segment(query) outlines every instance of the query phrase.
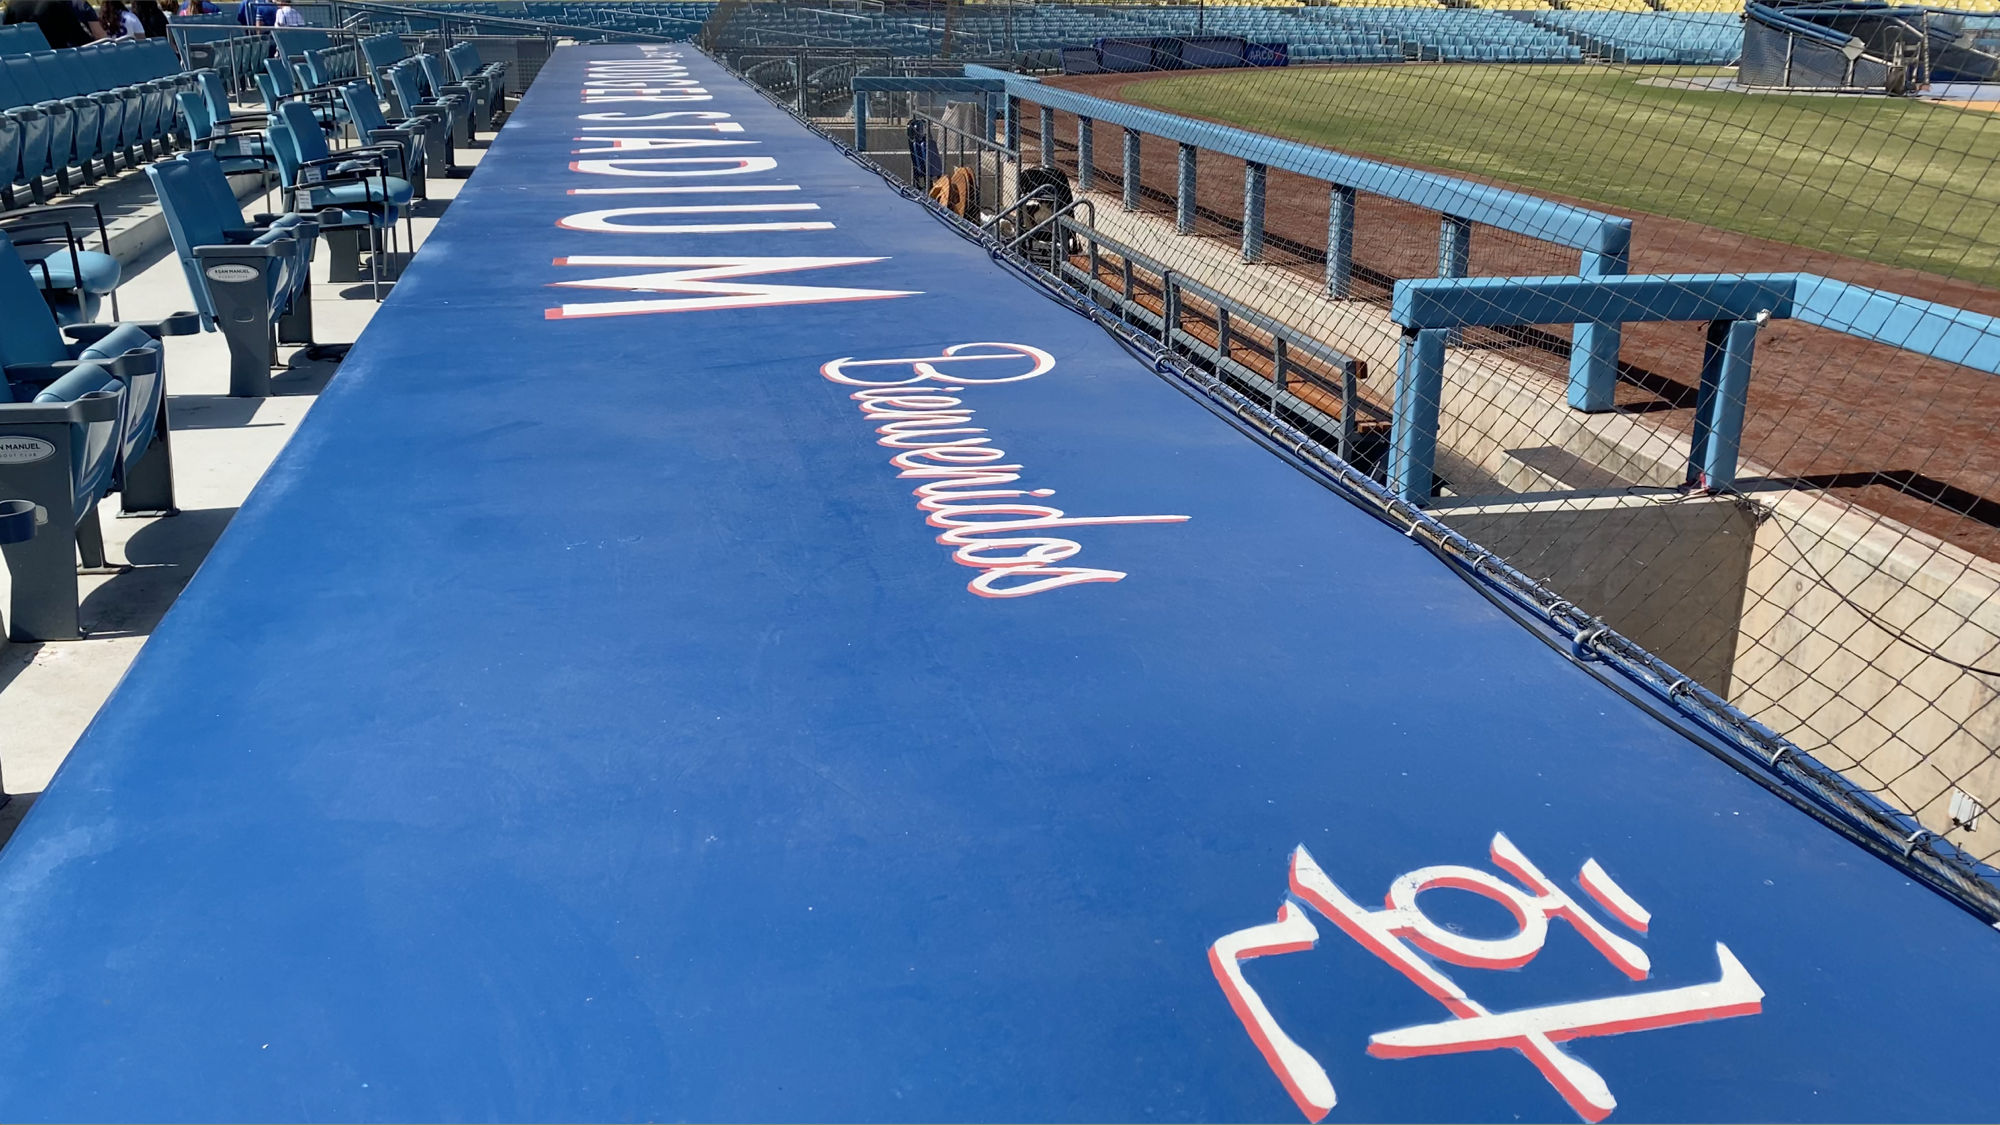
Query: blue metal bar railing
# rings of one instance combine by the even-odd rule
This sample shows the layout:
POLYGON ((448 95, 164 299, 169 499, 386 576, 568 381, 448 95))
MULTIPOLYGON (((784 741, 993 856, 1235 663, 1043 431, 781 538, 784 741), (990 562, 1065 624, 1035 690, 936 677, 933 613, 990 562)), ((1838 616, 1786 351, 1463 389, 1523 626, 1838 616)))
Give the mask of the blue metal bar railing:
POLYGON ((1433 487, 1439 413, 1443 397, 1445 347, 1452 331, 1473 326, 1502 327, 1564 323, 1580 318, 1612 326, 1638 322, 1707 322, 1708 330, 1688 457, 1688 483, 1725 491, 1735 486, 1757 329, 1771 319, 1795 319, 1856 337, 2000 376, 2000 318, 1808 274, 1783 273, 1471 278, 1406 280, 1395 284, 1390 317, 1404 332, 1398 367, 1388 483, 1399 498, 1414 505, 1429 501, 1433 487))
MULTIPOLYGON (((1124 196, 1129 208, 1138 196, 1137 170, 1131 158, 1141 136, 1149 135, 1246 161, 1244 261, 1261 260, 1264 181, 1269 168, 1290 172, 1326 182, 1338 197, 1327 249, 1328 292, 1345 297, 1353 279, 1352 193, 1363 192, 1436 211, 1442 216, 1439 262, 1463 275, 1474 223, 1578 250, 1580 275, 1616 276, 1628 270, 1632 223, 1628 219, 1454 177, 1381 162, 1052 87, 1026 76, 969 64, 966 75, 1003 82, 1009 130, 1016 128, 1022 104, 1034 104, 1044 121, 1043 144, 1048 149, 1053 111, 1071 112, 1078 120, 1080 151, 1088 146, 1092 126, 1100 121, 1122 128, 1127 139, 1124 196)), ((1612 408, 1617 372, 1618 329, 1603 321, 1576 323, 1567 401, 1579 411, 1604 411, 1612 408)), ((1090 178, 1090 162, 1079 156, 1079 181, 1090 178)))
POLYGON ((1064 216, 1054 225, 1061 242, 1075 242, 1074 254, 1064 245, 1049 264, 1060 279, 1154 336, 1165 351, 1196 360, 1217 375, 1258 396, 1273 414, 1293 416, 1332 436, 1335 455, 1353 465, 1358 461, 1358 440, 1364 426, 1389 422, 1389 413, 1359 395, 1358 383, 1366 377, 1366 364, 1279 321, 1256 312, 1089 225, 1064 216), (1252 349, 1268 357, 1268 371, 1244 361, 1252 349), (1213 339, 1189 329, 1190 315, 1213 334, 1213 339), (1143 298, 1150 295, 1158 301, 1159 310, 1148 307, 1143 298), (1191 308, 1190 297, 1206 310, 1191 308))

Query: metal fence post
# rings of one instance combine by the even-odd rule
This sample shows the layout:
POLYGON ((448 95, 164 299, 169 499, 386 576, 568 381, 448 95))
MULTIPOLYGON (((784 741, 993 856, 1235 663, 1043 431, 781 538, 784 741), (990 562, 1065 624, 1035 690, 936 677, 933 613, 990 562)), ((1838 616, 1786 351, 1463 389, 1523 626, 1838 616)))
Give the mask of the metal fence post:
POLYGON ((1713 321, 1708 327, 1690 451, 1689 480, 1711 490, 1730 489, 1735 484, 1744 415, 1757 329, 1755 320, 1713 321))
POLYGON ((1420 505, 1430 500, 1434 482, 1434 466, 1445 354, 1447 329, 1426 329, 1402 335, 1392 417, 1391 445, 1388 472, 1388 486, 1401 500, 1420 505))
POLYGON ((1140 182, 1141 178, 1140 157, 1141 133, 1128 127, 1123 130, 1122 173, 1122 208, 1128 212, 1138 210, 1140 202, 1140 182))
POLYGON ((868 151, 867 125, 868 103, 869 99, 867 91, 857 89, 853 95, 854 135, 854 147, 857 152, 864 153, 868 151))
POLYGON ((1243 262, 1250 263, 1261 261, 1265 242, 1265 203, 1267 176, 1267 167, 1260 163, 1246 162, 1243 201, 1243 221, 1241 255, 1243 262))
POLYGON ((1178 147, 1178 162, 1176 192, 1176 229, 1179 234, 1192 234, 1195 228, 1197 201, 1197 166, 1198 150, 1194 145, 1182 143, 1178 147))
MULTIPOLYGON (((1040 160, 1043 166, 1053 167, 1055 160, 1055 114, 1052 106, 1038 106, 1038 117, 1040 160)), ((1086 136, 1089 130, 1087 121, 1079 118, 1079 143, 1080 151, 1087 146, 1086 136)))
MULTIPOLYGON (((1604 412, 1614 408, 1618 358, 1622 332, 1621 326, 1614 323, 1579 323, 1574 326, 1567 399, 1572 408, 1588 412, 1604 412)), ((1628 267, 1628 253, 1621 251, 1614 253, 1586 252, 1582 255, 1578 273, 1583 276, 1614 276, 1626 274, 1628 267)))
POLYGON ((1326 285, 1329 296, 1344 299, 1350 295, 1352 283, 1352 259, 1356 200, 1354 189, 1333 183, 1330 187, 1326 266, 1326 285))
MULTIPOLYGON (((1447 214, 1441 217, 1438 256, 1438 276, 1442 278, 1458 278, 1468 276, 1472 227, 1471 221, 1447 214)), ((1459 344, 1463 335, 1463 329, 1449 329, 1445 338, 1447 343, 1454 346, 1459 344)))
POLYGON ((1078 140, 1078 162, 1077 189, 1079 193, 1092 190, 1094 179, 1094 134, 1093 121, 1089 118, 1079 116, 1077 120, 1078 140))
POLYGON ((1021 108, 1019 99, 1012 96, 1006 96, 1004 100, 1005 116, 1005 126, 1004 145, 1011 151, 1018 154, 1021 146, 1020 139, 1020 114, 1021 108))
POLYGON ((1471 227, 1470 221, 1445 214, 1441 219, 1437 276, 1441 278, 1459 278, 1467 276, 1469 266, 1471 227))

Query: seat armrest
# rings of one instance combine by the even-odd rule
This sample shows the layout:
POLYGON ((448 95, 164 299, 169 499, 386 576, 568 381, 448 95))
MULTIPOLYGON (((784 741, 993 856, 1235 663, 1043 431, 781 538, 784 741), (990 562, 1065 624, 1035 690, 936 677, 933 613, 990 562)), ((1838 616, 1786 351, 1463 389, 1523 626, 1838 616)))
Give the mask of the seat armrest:
POLYGON ((236 260, 246 257, 278 257, 284 240, 278 242, 259 244, 198 246, 193 248, 193 254, 198 259, 214 258, 236 260))
POLYGON ((79 366, 96 366, 119 378, 157 373, 160 363, 160 350, 156 348, 136 348, 114 357, 66 360, 41 363, 8 364, 1 368, 10 382, 49 383, 79 366))
POLYGON ((68 403, 24 403, 0 404, 0 420, 12 424, 54 423, 67 424, 113 421, 120 416, 120 396, 117 392, 92 392, 68 403))
POLYGON ((200 331, 199 314, 194 312, 178 312, 154 321, 132 321, 112 323, 91 322, 63 326, 63 332, 73 341, 84 344, 95 342, 120 327, 127 325, 138 328, 155 339, 170 336, 192 335, 200 331))

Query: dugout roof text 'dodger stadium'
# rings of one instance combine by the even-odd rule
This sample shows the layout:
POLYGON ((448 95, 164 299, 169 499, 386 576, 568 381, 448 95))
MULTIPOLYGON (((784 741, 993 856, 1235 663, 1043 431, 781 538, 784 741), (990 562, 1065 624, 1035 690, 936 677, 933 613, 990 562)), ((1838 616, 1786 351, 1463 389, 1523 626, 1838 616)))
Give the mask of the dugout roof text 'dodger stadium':
POLYGON ((1723 759, 1696 725, 1647 705, 1452 567, 1063 305, 690 45, 559 48, 315 407, 0 857, 0 1109, 12 1119, 999 1120, 1733 1120, 1982 1118, 2000 1104, 2000 969, 1989 924, 1723 759))

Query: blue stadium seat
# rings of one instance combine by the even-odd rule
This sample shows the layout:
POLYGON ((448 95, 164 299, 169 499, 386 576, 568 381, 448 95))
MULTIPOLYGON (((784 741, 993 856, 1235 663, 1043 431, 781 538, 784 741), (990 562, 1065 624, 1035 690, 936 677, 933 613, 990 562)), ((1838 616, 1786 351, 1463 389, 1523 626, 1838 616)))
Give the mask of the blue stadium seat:
POLYGON ((453 81, 443 60, 437 54, 423 53, 413 57, 427 92, 433 100, 448 101, 452 99, 462 99, 465 107, 466 141, 470 143, 474 129, 490 128, 490 87, 483 84, 479 87, 453 81))
POLYGON ((442 153, 432 153, 434 139, 438 148, 444 147, 441 132, 430 127, 431 123, 423 120, 387 121, 378 97, 366 81, 357 80, 341 86, 341 96, 357 132, 372 145, 400 145, 404 154, 400 167, 404 177, 410 181, 414 198, 424 198, 427 175, 434 162, 440 175, 444 174, 442 153))
POLYGON ((386 169, 391 146, 372 146, 335 154, 326 148, 324 135, 315 127, 308 111, 296 103, 286 103, 272 120, 269 136, 278 160, 280 180, 296 208, 313 213, 329 248, 329 281, 363 281, 360 265, 361 237, 366 234, 370 251, 367 276, 375 296, 379 301, 385 236, 393 240, 396 222, 414 195, 408 180, 390 176, 386 169))
POLYGON ((246 222, 219 160, 211 152, 195 151, 150 165, 146 171, 159 199, 203 327, 223 334, 231 354, 230 395, 242 397, 268 396, 273 355, 272 341, 314 346, 310 292, 310 267, 319 226, 316 218, 292 214, 260 217, 257 225, 246 222))
MULTIPOLYGON (((445 135, 447 153, 461 139, 460 124, 466 120, 465 103, 426 98, 422 91, 419 67, 407 61, 387 68, 382 72, 390 94, 404 119, 428 119, 436 121, 445 135)), ((463 139, 470 139, 467 133, 463 139)))
POLYGON ((122 266, 110 252, 107 227, 101 206, 95 202, 34 206, 0 214, 0 231, 10 238, 17 253, 25 260, 48 305, 60 323, 71 324, 95 320, 104 297, 111 297, 113 319, 118 317, 116 290, 122 278, 122 266), (93 251, 87 243, 92 225, 98 236, 99 248, 93 251))
POLYGON ((345 110, 336 104, 337 88, 303 87, 298 84, 289 65, 276 58, 264 59, 262 73, 256 74, 255 81, 269 111, 275 114, 281 105, 291 101, 301 101, 308 105, 323 129, 333 129, 345 122, 345 110))
POLYGON ((181 314, 156 323, 74 325, 60 330, 51 316, 34 311, 41 301, 29 268, 4 235, 0 240, 0 351, 0 441, 12 454, 0 460, 0 492, 29 499, 47 513, 47 526, 67 532, 4 547, 14 586, 8 633, 15 640, 69 639, 79 635, 74 545, 86 566, 101 567, 105 561, 96 503, 111 491, 120 492, 123 511, 172 514, 175 509, 161 337, 195 330, 194 314, 181 314))
POLYGON ((208 152, 215 156, 225 174, 257 174, 267 187, 275 169, 275 159, 263 135, 254 132, 238 133, 231 131, 234 124, 254 122, 262 124, 264 117, 230 117, 218 122, 212 115, 211 102, 199 92, 181 91, 175 95, 190 135, 192 148, 208 152))
POLYGON ((487 119, 489 126, 496 115, 505 113, 506 67, 504 63, 482 63, 476 47, 472 43, 461 41, 446 49, 445 57, 458 81, 478 89, 484 87, 487 119))
POLYGON ((60 135, 67 145, 68 110, 52 105, 40 105, 21 90, 13 76, 13 69, 0 60, 0 109, 9 120, 18 124, 20 131, 19 163, 7 167, 12 176, 11 181, 0 177, 0 205, 12 206, 13 188, 25 186, 36 200, 44 198, 43 177, 53 172, 51 149, 60 135))

